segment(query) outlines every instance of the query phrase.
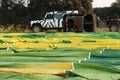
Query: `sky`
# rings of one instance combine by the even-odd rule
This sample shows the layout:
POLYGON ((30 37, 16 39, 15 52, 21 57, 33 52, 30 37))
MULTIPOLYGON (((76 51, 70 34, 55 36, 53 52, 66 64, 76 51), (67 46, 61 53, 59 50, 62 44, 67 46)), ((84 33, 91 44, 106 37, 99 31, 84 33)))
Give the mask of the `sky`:
POLYGON ((110 7, 113 2, 116 2, 116 0, 93 0, 93 5, 94 9, 96 7, 110 7))

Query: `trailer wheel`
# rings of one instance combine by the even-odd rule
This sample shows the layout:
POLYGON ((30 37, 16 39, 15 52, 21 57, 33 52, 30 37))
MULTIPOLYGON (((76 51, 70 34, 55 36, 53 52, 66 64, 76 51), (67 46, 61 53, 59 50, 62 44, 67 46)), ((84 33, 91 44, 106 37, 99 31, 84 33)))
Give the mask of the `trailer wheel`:
POLYGON ((33 32, 37 33, 38 32, 42 31, 42 29, 40 25, 34 25, 33 28, 33 32))
POLYGON ((116 24, 112 24, 111 26, 110 24, 110 31, 113 32, 118 32, 118 26, 116 24))

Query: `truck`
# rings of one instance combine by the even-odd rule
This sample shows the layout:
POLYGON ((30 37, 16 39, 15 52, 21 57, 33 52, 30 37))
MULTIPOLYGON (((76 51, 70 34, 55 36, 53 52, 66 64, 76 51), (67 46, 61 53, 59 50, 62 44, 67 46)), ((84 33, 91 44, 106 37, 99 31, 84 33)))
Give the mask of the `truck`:
POLYGON ((44 19, 37 20, 33 20, 30 22, 30 26, 33 32, 39 32, 43 30, 44 29, 57 29, 58 31, 63 30, 64 32, 75 31, 75 32, 80 31, 92 32, 95 31, 97 23, 95 14, 78 14, 78 11, 76 10, 74 11, 67 11, 61 12, 57 11, 45 13, 47 14, 45 15, 44 19), (71 20, 71 24, 70 22, 71 20))
POLYGON ((58 11, 48 12, 46 13, 43 19, 35 20, 30 21, 30 28, 31 28, 33 32, 39 32, 43 30, 44 29, 57 29, 59 32, 63 27, 63 17, 65 14, 74 13, 78 13, 78 11, 76 10, 74 11, 66 11, 62 12, 58 11))
POLYGON ((113 32, 118 32, 118 31, 120 27, 120 19, 113 19, 107 18, 106 23, 109 28, 110 31, 113 32))

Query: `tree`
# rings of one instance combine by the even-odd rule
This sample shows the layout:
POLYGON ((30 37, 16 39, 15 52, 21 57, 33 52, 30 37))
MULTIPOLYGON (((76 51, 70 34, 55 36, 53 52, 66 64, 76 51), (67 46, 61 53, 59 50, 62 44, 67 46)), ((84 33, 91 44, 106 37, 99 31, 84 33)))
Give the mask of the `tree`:
POLYGON ((115 7, 120 8, 120 0, 116 0, 116 2, 112 3, 111 7, 115 7))
POLYGON ((117 1, 113 3, 112 2, 111 7, 97 8, 94 9, 94 12, 98 15, 96 16, 100 16, 102 20, 103 19, 104 19, 108 16, 111 18, 117 19, 115 18, 120 18, 120 0, 115 0, 117 1))
POLYGON ((43 16, 46 12, 58 10, 57 11, 73 10, 79 10, 79 13, 92 13, 92 0, 30 0, 30 4, 28 5, 29 9, 29 13, 31 14, 31 19, 37 19, 38 18, 39 20, 39 16, 43 16))
POLYGON ((4 27, 5 30, 8 26, 7 27, 8 23, 10 25, 14 24, 14 28, 12 29, 15 29, 17 25, 23 25, 23 23, 28 23, 28 19, 27 21, 26 18, 29 19, 27 18, 28 14, 27 16, 28 12, 27 14, 27 9, 24 5, 24 1, 23 0, 19 0, 17 3, 15 0, 2 0, 1 5, 0 12, 1 10, 0 17, 0 24, 6 27, 4 27))
POLYGON ((63 8, 70 7, 70 9, 77 10, 80 12, 78 13, 92 13, 92 0, 61 0, 63 1, 59 0, 57 1, 59 2, 58 5, 60 3, 61 4, 62 2, 63 6, 62 5, 63 8))
POLYGON ((120 18, 120 0, 116 0, 116 2, 115 2, 111 5, 112 13, 113 11, 113 16, 117 18, 120 18))

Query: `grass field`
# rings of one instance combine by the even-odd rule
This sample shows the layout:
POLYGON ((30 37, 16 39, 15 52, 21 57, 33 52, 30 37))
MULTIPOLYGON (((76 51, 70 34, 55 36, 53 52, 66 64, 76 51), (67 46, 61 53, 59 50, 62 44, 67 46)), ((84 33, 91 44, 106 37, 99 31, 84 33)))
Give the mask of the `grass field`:
POLYGON ((115 33, 109 32, 96 32, 92 33, 0 33, 0 80, 120 80, 120 34, 119 32, 115 33))

